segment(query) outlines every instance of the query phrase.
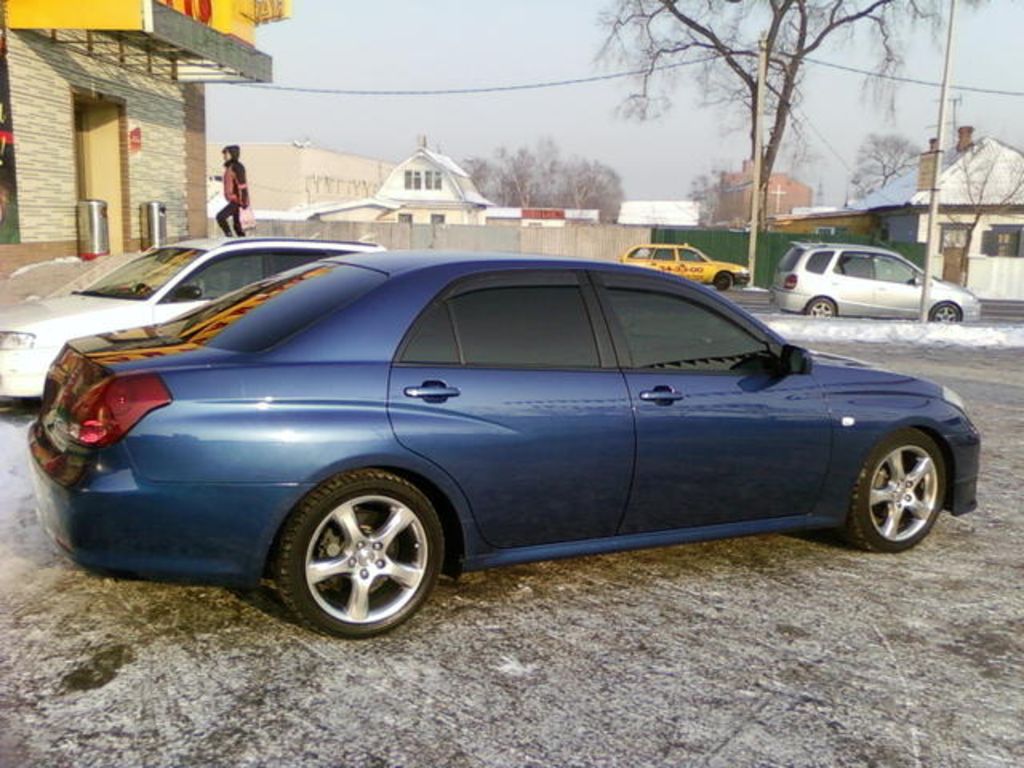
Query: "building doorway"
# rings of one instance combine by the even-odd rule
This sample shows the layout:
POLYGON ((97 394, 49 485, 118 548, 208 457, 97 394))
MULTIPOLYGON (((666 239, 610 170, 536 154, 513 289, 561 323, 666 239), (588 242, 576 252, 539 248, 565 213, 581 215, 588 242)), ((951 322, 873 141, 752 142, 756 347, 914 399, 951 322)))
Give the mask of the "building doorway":
POLYGON ((957 284, 966 285, 967 259, 966 248, 970 227, 966 225, 952 224, 943 224, 941 227, 940 250, 943 257, 943 265, 942 280, 957 284))
POLYGON ((74 102, 75 142, 78 200, 93 199, 102 200, 107 203, 110 249, 112 254, 124 253, 125 205, 123 185, 123 173, 125 167, 123 133, 123 104, 98 97, 75 94, 74 102))

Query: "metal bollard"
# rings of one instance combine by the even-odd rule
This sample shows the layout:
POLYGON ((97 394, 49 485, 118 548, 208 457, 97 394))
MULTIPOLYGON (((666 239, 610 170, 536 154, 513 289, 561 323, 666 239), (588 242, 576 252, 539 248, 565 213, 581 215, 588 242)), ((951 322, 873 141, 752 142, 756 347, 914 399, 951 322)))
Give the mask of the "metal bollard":
POLYGON ((110 253, 109 226, 107 211, 107 203, 103 200, 90 199, 79 201, 77 209, 78 239, 78 254, 82 260, 91 260, 99 256, 106 255, 110 253))

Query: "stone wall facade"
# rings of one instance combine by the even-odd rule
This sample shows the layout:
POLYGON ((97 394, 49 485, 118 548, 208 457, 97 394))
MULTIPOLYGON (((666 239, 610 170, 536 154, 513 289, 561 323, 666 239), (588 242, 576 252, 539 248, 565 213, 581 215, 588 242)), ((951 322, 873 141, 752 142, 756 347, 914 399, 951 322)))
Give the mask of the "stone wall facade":
POLYGON ((172 241, 192 235, 205 235, 205 188, 203 158, 205 122, 202 86, 186 86, 174 81, 172 64, 101 33, 60 32, 55 37, 46 32, 5 29, 12 119, 16 141, 16 175, 21 245, 0 245, 0 274, 11 272, 23 264, 77 253, 76 208, 79 196, 75 120, 75 99, 97 99, 118 105, 121 114, 119 132, 124 250, 138 249, 140 239, 140 205, 156 199, 166 204, 168 237, 172 241))

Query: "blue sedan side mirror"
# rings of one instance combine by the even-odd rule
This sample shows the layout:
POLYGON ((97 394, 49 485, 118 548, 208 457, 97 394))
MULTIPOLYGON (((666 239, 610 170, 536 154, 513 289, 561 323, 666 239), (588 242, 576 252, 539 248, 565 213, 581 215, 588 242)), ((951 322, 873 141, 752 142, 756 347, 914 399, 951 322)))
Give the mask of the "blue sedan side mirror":
POLYGON ((809 352, 804 348, 786 343, 781 350, 780 359, 782 371, 782 375, 802 375, 811 373, 813 366, 812 358, 809 352))

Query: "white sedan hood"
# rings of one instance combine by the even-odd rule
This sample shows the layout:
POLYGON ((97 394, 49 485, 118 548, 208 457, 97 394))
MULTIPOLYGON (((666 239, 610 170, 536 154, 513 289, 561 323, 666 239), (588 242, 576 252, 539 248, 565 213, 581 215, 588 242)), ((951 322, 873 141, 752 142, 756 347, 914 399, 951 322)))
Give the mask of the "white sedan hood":
POLYGON ((35 334, 37 347, 52 347, 61 345, 71 338, 151 324, 153 320, 153 309, 150 302, 79 295, 70 295, 63 297, 27 302, 0 309, 0 331, 12 331, 35 334))

